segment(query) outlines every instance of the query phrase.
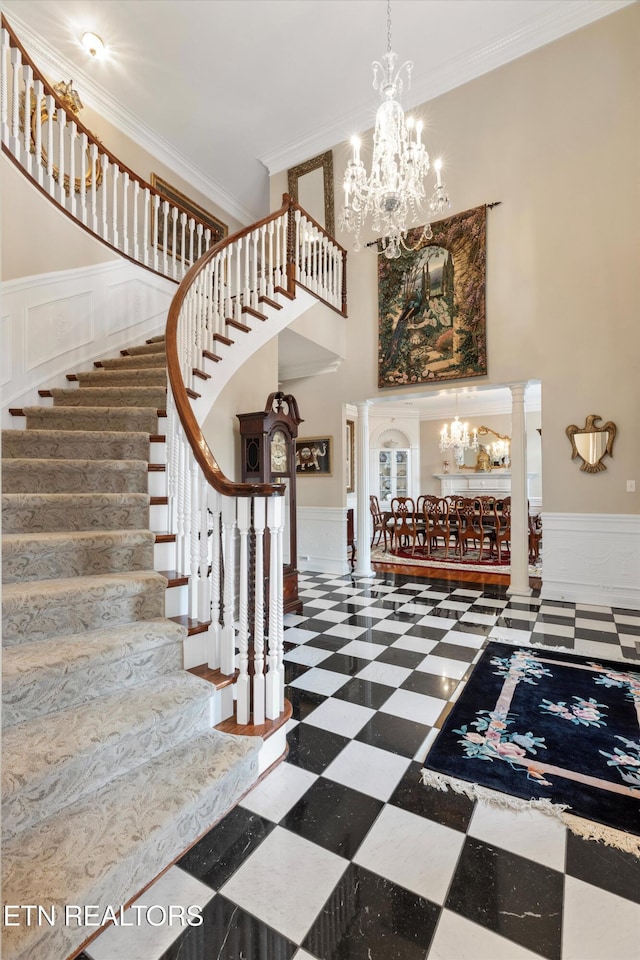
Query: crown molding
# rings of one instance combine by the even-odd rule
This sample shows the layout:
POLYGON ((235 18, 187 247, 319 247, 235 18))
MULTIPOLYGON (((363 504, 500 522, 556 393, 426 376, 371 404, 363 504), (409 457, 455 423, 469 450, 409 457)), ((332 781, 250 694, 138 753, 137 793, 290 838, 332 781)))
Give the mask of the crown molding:
POLYGON ((341 358, 328 362, 324 361, 293 364, 282 364, 279 369, 278 376, 279 384, 293 380, 333 373, 337 371, 342 362, 341 358))
MULTIPOLYGON (((447 64, 412 80, 412 88, 403 95, 405 109, 412 109, 476 78, 625 7, 638 0, 572 0, 547 13, 545 17, 528 24, 482 48, 462 53, 447 64)), ((259 157, 271 175, 301 162, 305 159, 327 150, 344 140, 346 146, 345 130, 370 130, 373 126, 377 103, 373 98, 357 110, 337 116, 323 126, 310 129, 309 133, 259 157)))
POLYGON ((12 11, 9 17, 12 26, 30 55, 41 70, 50 76, 72 76, 82 90, 83 101, 141 147, 146 150, 232 217, 247 225, 261 218, 262 213, 250 209, 191 161, 173 148, 171 144, 96 83, 80 68, 71 62, 52 47, 23 20, 12 11))

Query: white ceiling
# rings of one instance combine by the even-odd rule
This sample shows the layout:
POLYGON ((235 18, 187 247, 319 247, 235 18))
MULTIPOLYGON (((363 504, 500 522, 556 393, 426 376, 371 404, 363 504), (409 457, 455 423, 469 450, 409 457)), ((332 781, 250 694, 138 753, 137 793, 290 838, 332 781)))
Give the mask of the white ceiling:
MULTIPOLYGON (((242 222, 252 222, 268 212, 268 171, 277 172, 327 149, 372 126, 378 99, 371 86, 371 61, 382 57, 386 48, 386 3, 382 0, 63 0, 4 0, 3 11, 43 71, 56 80, 72 77, 84 103, 98 110, 242 222), (93 61, 78 42, 85 30, 97 32, 109 46, 109 58, 93 61)), ((628 4, 628 0, 392 0, 392 45, 400 59, 414 60, 412 88, 402 96, 404 108, 418 104, 628 4)))

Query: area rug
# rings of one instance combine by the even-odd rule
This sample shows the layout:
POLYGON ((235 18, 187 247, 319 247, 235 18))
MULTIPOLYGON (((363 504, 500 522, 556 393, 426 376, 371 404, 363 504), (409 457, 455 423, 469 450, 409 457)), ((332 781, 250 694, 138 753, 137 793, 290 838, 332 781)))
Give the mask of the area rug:
POLYGON ((570 829, 581 836, 599 840, 640 856, 640 672, 632 672, 626 662, 590 659, 549 650, 526 649, 490 642, 484 652, 429 751, 422 774, 423 783, 517 809, 531 806, 561 818, 570 829))
MULTIPOLYGON (((426 556, 422 548, 417 548, 414 555, 410 549, 396 551, 386 550, 380 545, 371 548, 371 562, 391 563, 405 565, 437 567, 441 566, 446 569, 463 570, 508 575, 510 571, 510 562, 508 553, 502 555, 502 559, 499 564, 494 556, 490 559, 483 555, 483 559, 479 561, 479 551, 470 549, 462 559, 453 552, 449 552, 449 557, 445 559, 443 550, 440 555, 426 556)), ((542 577, 542 565, 540 561, 535 564, 529 564, 529 576, 542 577)))

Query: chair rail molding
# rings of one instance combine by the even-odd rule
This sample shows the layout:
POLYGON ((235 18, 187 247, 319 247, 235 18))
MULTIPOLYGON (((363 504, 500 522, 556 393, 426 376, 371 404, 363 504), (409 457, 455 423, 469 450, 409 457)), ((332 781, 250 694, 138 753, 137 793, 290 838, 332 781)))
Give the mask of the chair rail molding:
POLYGON ((640 608, 640 516, 621 514, 579 514, 543 512, 543 585, 541 593, 542 598, 636 609, 640 608))

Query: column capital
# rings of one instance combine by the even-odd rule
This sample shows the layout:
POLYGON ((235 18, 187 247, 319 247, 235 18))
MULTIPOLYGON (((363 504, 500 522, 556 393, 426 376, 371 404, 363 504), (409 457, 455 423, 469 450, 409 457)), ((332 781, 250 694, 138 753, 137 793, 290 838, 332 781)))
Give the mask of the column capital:
POLYGON ((509 384, 509 388, 511 391, 513 401, 524 400, 526 389, 528 385, 528 381, 526 382, 509 384))
POLYGON ((373 401, 371 400, 363 400, 365 401, 360 401, 356 403, 357 410, 358 409, 365 408, 365 409, 373 405, 373 401))

